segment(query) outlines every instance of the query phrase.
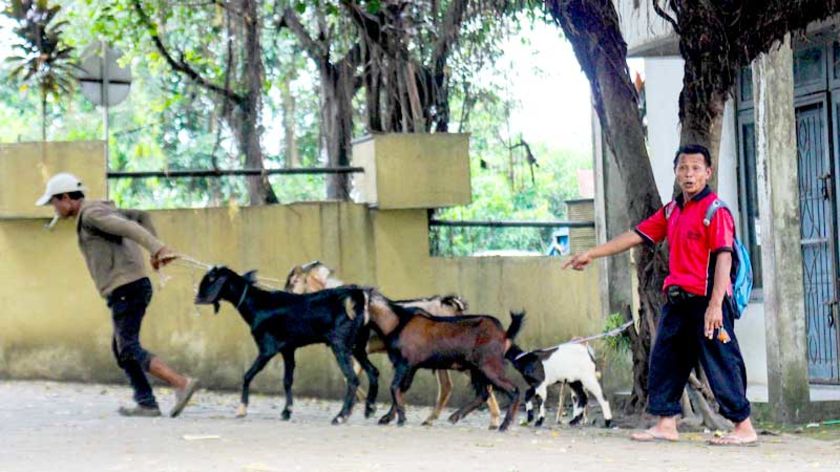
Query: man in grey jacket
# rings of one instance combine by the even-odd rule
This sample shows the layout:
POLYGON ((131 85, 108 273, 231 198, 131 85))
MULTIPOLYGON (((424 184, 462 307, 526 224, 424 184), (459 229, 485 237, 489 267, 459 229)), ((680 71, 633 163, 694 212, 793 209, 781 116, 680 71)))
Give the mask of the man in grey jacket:
POLYGON ((160 410, 147 377, 147 372, 169 384, 175 390, 175 404, 169 415, 175 417, 181 412, 198 386, 198 381, 180 374, 167 365, 161 358, 145 350, 140 344, 139 335, 144 314, 152 296, 152 285, 146 274, 145 262, 141 247, 149 252, 152 267, 156 270, 178 257, 158 239, 148 213, 137 210, 117 209, 110 201, 84 199, 86 189, 75 175, 60 172, 49 180, 44 195, 35 203, 40 206, 52 205, 58 218, 78 218, 76 224, 78 243, 96 287, 112 312, 113 328, 112 349, 118 365, 124 370, 134 391, 135 407, 120 407, 119 414, 126 416, 160 416, 160 410))

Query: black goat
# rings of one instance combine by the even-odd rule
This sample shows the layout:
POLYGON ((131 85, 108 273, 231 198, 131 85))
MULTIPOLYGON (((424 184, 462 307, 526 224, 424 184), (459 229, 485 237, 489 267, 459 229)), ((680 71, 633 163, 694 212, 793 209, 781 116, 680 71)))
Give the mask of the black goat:
POLYGON ((448 317, 434 317, 420 310, 400 306, 375 293, 369 307, 372 327, 384 340, 389 357, 394 367, 394 375, 391 386, 392 408, 380 419, 379 424, 389 424, 398 414, 398 424, 402 425, 406 421, 403 395, 410 387, 418 368, 466 370, 471 374, 472 383, 476 393, 476 398, 450 416, 448 421, 455 423, 488 400, 490 387, 508 394, 512 398, 499 431, 505 431, 515 417, 520 402, 519 391, 515 384, 506 378, 504 371, 504 356, 522 325, 525 313, 511 314, 512 321, 508 329, 504 330, 499 320, 491 316, 471 315, 448 317))
POLYGON ((369 315, 367 309, 370 295, 368 291, 354 286, 345 286, 302 296, 281 291, 266 291, 255 286, 255 270, 242 276, 225 267, 214 267, 207 272, 201 281, 195 303, 200 304, 213 304, 218 314, 220 299, 232 303, 249 326, 259 351, 256 360, 244 376, 239 416, 244 416, 247 410, 250 382, 278 352, 284 359, 284 384, 286 404, 281 416, 285 420, 290 419, 293 400, 291 389, 295 364, 294 353, 297 348, 312 344, 325 343, 331 348, 346 379, 347 388, 342 409, 331 423, 338 424, 345 422, 351 413, 359 380, 353 369, 351 356, 358 360, 368 377, 369 387, 365 410, 366 418, 374 413, 378 386, 378 371, 367 358, 366 347, 369 330, 367 323, 369 315))

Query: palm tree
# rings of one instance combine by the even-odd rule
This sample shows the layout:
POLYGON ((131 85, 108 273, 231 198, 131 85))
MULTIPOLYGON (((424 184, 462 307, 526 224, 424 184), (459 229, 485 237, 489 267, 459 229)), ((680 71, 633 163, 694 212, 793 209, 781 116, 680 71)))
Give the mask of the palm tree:
POLYGON ((40 93, 42 120, 42 139, 46 141, 46 114, 47 100, 50 95, 57 101, 62 94, 69 94, 74 87, 76 72, 80 69, 72 58, 73 48, 66 45, 62 40, 63 28, 67 25, 67 21, 53 22, 61 8, 57 5, 50 6, 48 0, 11 0, 9 5, 2 13, 14 20, 19 24, 13 30, 20 40, 12 46, 17 54, 5 60, 12 65, 9 75, 27 86, 36 86, 40 93))

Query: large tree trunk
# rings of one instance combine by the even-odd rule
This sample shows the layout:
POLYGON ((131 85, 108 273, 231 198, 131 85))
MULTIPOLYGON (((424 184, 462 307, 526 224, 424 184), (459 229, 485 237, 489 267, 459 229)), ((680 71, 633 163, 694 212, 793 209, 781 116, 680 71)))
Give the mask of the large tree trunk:
MULTIPOLYGON (((562 28, 566 37, 571 43, 580 64, 590 82, 594 106, 602 126, 606 143, 624 181, 626 192, 624 201, 630 221, 638 222, 649 216, 662 206, 656 187, 646 146, 641 118, 638 113, 638 97, 626 64, 626 45, 619 29, 618 17, 611 0, 548 0, 546 4, 553 18, 562 28)), ((629 412, 641 412, 647 402, 648 359, 663 300, 661 288, 667 268, 667 259, 663 251, 656 251, 648 247, 640 247, 636 253, 637 276, 639 281, 640 311, 637 331, 631 330, 633 354, 634 389, 628 407, 629 412)))
POLYGON ((281 97, 283 113, 282 121, 284 132, 285 167, 290 168, 300 167, 301 163, 296 136, 296 121, 295 117, 296 107, 296 103, 295 98, 291 91, 291 84, 292 78, 290 74, 283 78, 283 86, 281 90, 281 97))
MULTIPOLYGON (((244 78, 248 92, 243 103, 234 111, 234 115, 239 114, 236 118, 238 126, 233 128, 241 151, 245 157, 245 167, 251 169, 263 169, 263 155, 260 142, 261 128, 259 124, 261 116, 264 73, 260 40, 261 27, 257 0, 241 0, 241 10, 244 14, 245 53, 244 78)), ((258 205, 266 203, 278 203, 277 198, 272 189, 266 175, 247 177, 250 201, 250 205, 258 205)))
MULTIPOLYGON (((344 59, 335 66, 325 62, 320 65, 321 110, 322 148, 326 151, 328 166, 348 166, 350 162, 352 131, 352 99, 354 92, 354 68, 351 61, 344 59)), ((348 174, 332 174, 327 177, 327 199, 347 200, 350 193, 348 174)))

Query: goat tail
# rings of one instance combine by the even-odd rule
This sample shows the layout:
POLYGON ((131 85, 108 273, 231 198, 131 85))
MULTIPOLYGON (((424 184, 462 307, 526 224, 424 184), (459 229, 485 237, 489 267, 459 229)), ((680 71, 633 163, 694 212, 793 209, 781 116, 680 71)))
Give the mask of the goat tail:
POLYGON ((524 323, 525 311, 515 313, 517 312, 511 312, 511 323, 508 328, 506 332, 506 339, 509 341, 513 341, 518 334, 522 328, 524 323))

